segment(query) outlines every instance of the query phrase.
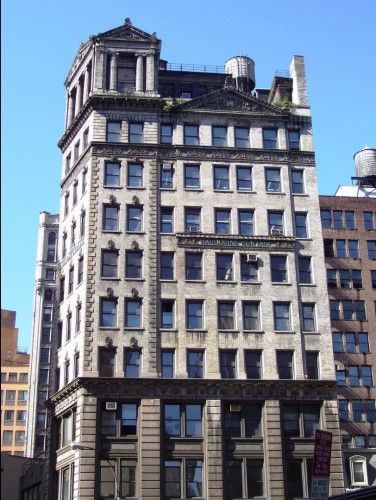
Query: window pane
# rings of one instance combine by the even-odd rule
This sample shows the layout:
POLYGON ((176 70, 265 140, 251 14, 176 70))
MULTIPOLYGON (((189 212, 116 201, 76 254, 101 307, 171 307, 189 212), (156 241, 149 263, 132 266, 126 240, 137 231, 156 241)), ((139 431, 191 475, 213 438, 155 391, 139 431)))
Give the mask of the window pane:
POLYGON ((187 329, 201 329, 203 326, 203 305, 202 301, 187 301, 187 329))
POLYGON ((237 189, 240 190, 252 190, 252 169, 249 167, 237 167, 237 189))
POLYGON ((280 169, 273 169, 267 168, 266 170, 265 168, 266 187, 266 191, 271 192, 281 192, 281 188, 280 169))
POLYGON ((234 303, 230 302, 220 302, 218 305, 218 329, 234 329, 234 303))
POLYGON ((214 166, 214 189, 221 190, 229 190, 229 167, 214 166))
POLYGON ((202 280, 202 253, 186 253, 186 279, 191 280, 202 280))
POLYGON ((294 170, 291 172, 292 188, 292 193, 297 194, 303 194, 304 192, 304 184, 303 171, 299 170, 294 170))
POLYGON ((235 147, 244 148, 248 148, 250 147, 249 136, 249 128, 243 127, 235 127, 235 147))

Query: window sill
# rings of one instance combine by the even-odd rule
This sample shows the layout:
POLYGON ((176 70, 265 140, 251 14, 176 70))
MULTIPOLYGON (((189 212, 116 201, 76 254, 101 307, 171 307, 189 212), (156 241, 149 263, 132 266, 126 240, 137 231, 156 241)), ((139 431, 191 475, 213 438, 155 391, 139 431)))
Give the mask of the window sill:
POLYGON ((219 284, 233 284, 231 285, 237 284, 237 281, 231 280, 216 280, 216 283, 219 284))
POLYGON ((315 287, 316 287, 316 284, 314 283, 298 283, 299 286, 315 287))
POLYGON ((208 332, 208 330, 206 329, 198 329, 190 328, 186 328, 186 332, 188 333, 192 333, 207 334, 208 332))
POLYGON ((186 187, 185 186, 184 191, 189 192, 203 192, 205 191, 201 188, 190 188, 186 187))
POLYGON ((275 195, 286 195, 286 193, 281 191, 266 191, 266 194, 275 195))
POLYGON ((250 194, 257 194, 257 192, 251 189, 249 190, 245 189, 241 190, 243 189, 238 189, 237 191, 238 195, 239 193, 250 194))
POLYGON ((100 276, 101 280, 117 281, 119 281, 122 279, 118 277, 111 277, 101 276, 101 278, 100 276))
POLYGON ((288 282, 271 282, 272 285, 279 286, 292 286, 292 283, 288 282))
POLYGON ((103 234, 104 233, 117 234, 122 234, 122 231, 118 230, 102 229, 103 234))
POLYGON ((221 333, 240 333, 239 330, 231 329, 218 329, 218 332, 221 333))
POLYGON ((186 279, 185 282, 188 283, 197 283, 204 284, 208 282, 205 280, 198 280, 190 279, 186 279))
POLYGON ((99 326, 98 329, 102 331, 120 331, 120 328, 116 326, 111 327, 103 326, 99 326))
MULTIPOLYGON (((124 326, 124 330, 126 330, 134 332, 139 332, 141 333, 145 331, 146 330, 142 327, 136 327, 124 326)), ((119 329, 120 331, 120 328, 119 329)))
POLYGON ((168 334, 169 332, 173 333, 177 333, 178 331, 178 329, 174 328, 169 328, 161 327, 160 326, 159 331, 167 332, 168 334))
POLYGON ((163 283, 177 283, 177 280, 175 279, 170 279, 160 278, 159 281, 163 283))
POLYGON ((311 335, 309 334, 316 335, 320 335, 320 332, 318 331, 314 331, 302 330, 301 333, 307 335, 311 335))
POLYGON ((137 190, 141 191, 146 190, 146 187, 142 186, 127 186, 125 187, 129 190, 137 190))
POLYGON ((275 330, 273 331, 277 334, 293 334, 297 333, 295 331, 287 330, 275 330))
POLYGON ((244 329, 243 332, 243 333, 256 334, 263 334, 266 332, 262 330, 248 330, 244 329))
POLYGON ((160 191, 176 192, 176 188, 171 188, 163 187, 158 188, 160 189, 160 191))
POLYGON ((234 191, 233 190, 225 189, 213 189, 213 192, 218 193, 234 193, 234 191))
POLYGON ((241 281, 241 284, 244 285, 261 285, 262 283, 258 281, 241 281))
POLYGON ((102 186, 107 189, 114 189, 118 190, 119 189, 123 189, 123 186, 118 185, 120 186, 107 185, 105 184, 102 186))
POLYGON ((159 234, 162 236, 175 236, 175 233, 171 233, 173 232, 169 233, 161 232, 159 234))
POLYGON ((144 231, 131 231, 127 230, 126 229, 125 234, 133 234, 144 235, 147 233, 144 231))
POLYGON ((310 196, 306 193, 296 193, 292 192, 290 193, 294 196, 301 197, 307 197, 310 196))
MULTIPOLYGON (((147 281, 143 278, 132 278, 126 277, 125 276, 124 281, 131 281, 144 282, 147 281)), ((120 279, 119 280, 120 282, 120 279)))

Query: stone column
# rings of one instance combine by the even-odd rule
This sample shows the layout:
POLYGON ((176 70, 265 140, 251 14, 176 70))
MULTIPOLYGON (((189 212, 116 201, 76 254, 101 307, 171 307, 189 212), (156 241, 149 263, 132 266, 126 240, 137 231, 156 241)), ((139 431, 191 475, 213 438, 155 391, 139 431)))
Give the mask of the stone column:
POLYGON ((154 58, 155 56, 153 51, 152 53, 151 53, 147 55, 146 68, 146 91, 155 91, 155 71, 154 58))
POLYGON ((117 61, 118 53, 112 53, 111 55, 110 70, 110 86, 109 90, 112 91, 116 91, 117 89, 117 61))
POLYGON ((89 67, 87 66, 84 73, 84 80, 83 99, 83 103, 85 103, 88 98, 90 90, 90 74, 89 67))
POLYGON ((143 55, 141 54, 136 54, 137 59, 136 68, 136 91, 138 92, 142 92, 144 91, 143 84, 144 75, 143 66, 143 55))
POLYGON ((74 104, 75 102, 72 95, 72 94, 71 90, 68 94, 68 111, 67 124, 67 128, 70 126, 74 118, 74 104))
POLYGON ((79 80, 76 87, 76 91, 75 108, 75 116, 79 113, 81 106, 82 89, 82 85, 80 80, 79 80))

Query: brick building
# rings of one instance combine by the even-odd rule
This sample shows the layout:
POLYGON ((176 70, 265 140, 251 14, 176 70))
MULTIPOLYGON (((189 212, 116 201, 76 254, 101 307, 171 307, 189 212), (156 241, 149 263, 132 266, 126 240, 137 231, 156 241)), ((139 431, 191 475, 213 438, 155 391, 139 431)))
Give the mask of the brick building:
POLYGON ((277 73, 269 90, 255 88, 254 62, 248 57, 232 57, 223 68, 175 66, 160 58, 161 41, 133 26, 128 18, 124 25, 91 38, 80 47, 66 80, 67 96, 66 129, 59 143, 63 157, 58 254, 58 293, 55 306, 55 348, 53 393, 48 402, 51 426, 47 435, 47 469, 45 498, 210 498, 308 498, 316 427, 333 431, 331 493, 343 492, 343 482, 337 402, 311 124, 303 57, 294 55, 288 73, 277 73))

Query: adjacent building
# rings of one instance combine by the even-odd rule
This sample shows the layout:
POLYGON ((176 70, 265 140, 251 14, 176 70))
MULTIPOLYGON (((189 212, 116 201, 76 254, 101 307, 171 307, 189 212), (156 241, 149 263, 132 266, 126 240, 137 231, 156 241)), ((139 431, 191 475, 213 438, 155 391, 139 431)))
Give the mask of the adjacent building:
POLYGON ((320 196, 321 217, 323 231, 333 344, 339 398, 338 403, 346 488, 353 488, 376 485, 376 390, 374 386, 376 363, 376 319, 375 315, 376 299, 376 150, 366 147, 355 155, 357 171, 352 186, 340 186, 334 196, 320 196))
MULTIPOLYGON (((53 345, 53 367, 46 450, 45 499, 110 498, 275 498, 309 498, 315 431, 319 427, 333 432, 331 494, 343 492, 342 460, 324 257, 311 122, 303 56, 293 56, 289 72, 277 72, 270 89, 256 89, 253 60, 239 55, 227 61, 224 68, 172 65, 160 58, 161 40, 137 28, 127 18, 124 25, 93 37, 81 45, 65 82, 67 93, 66 129, 59 143, 63 157, 58 247, 57 291, 54 315, 34 328, 36 337, 44 326, 51 326, 53 345)), ((46 304, 39 298, 37 318, 46 304)), ((33 354, 39 348, 33 340, 33 354)))
POLYGON ((29 359, 29 355, 26 349, 18 348, 18 328, 16 328, 16 312, 2 309, 1 312, 1 435, 1 451, 12 455, 25 456, 25 440, 27 413, 28 391, 29 359))

